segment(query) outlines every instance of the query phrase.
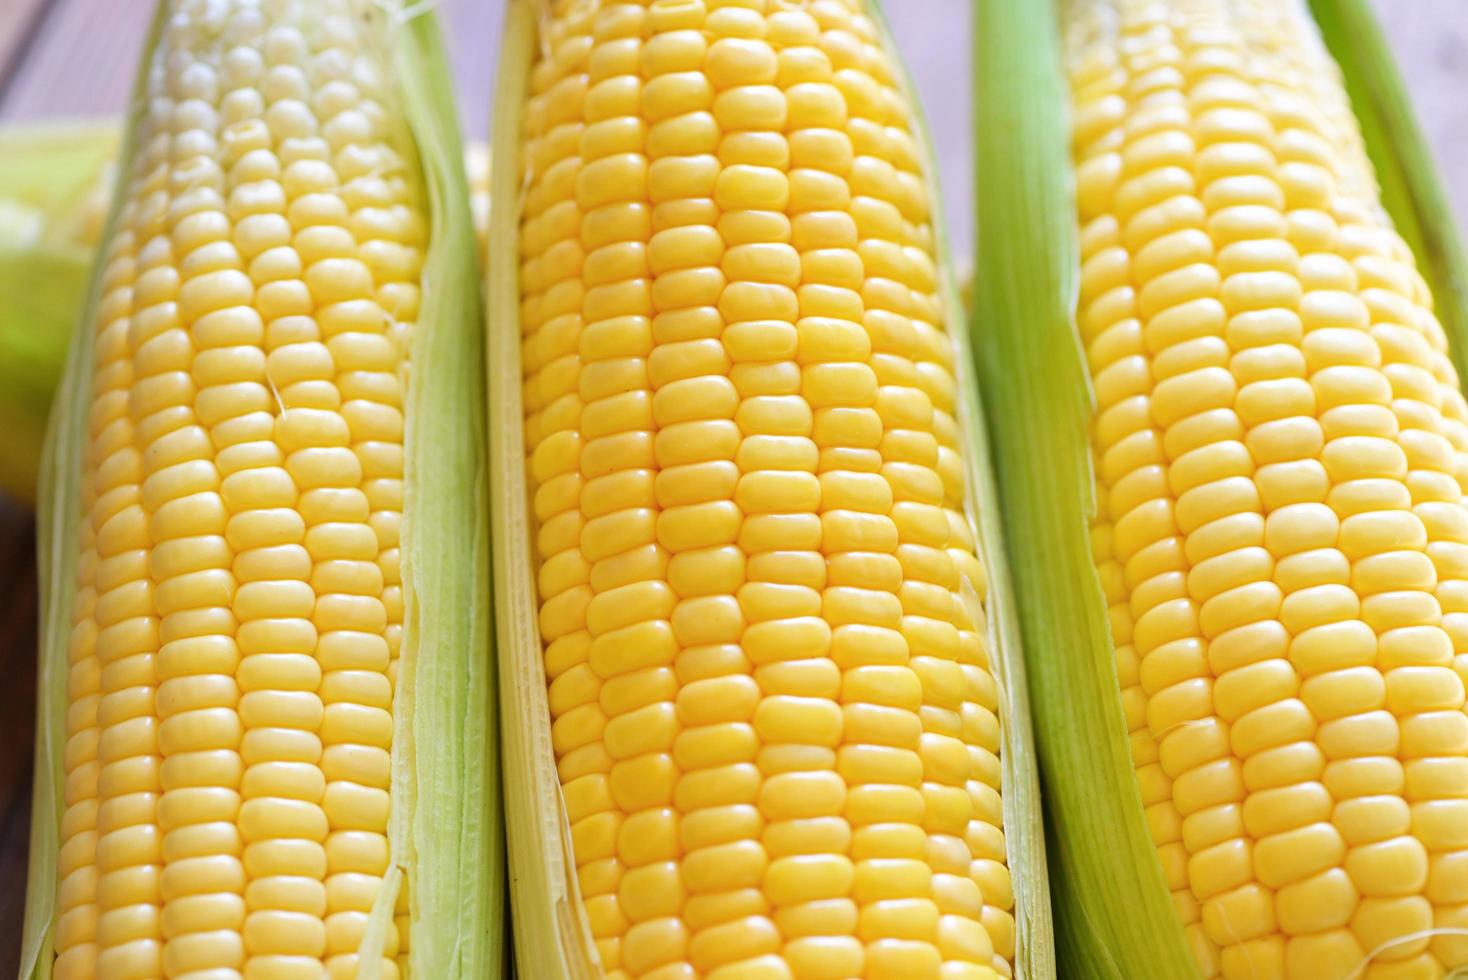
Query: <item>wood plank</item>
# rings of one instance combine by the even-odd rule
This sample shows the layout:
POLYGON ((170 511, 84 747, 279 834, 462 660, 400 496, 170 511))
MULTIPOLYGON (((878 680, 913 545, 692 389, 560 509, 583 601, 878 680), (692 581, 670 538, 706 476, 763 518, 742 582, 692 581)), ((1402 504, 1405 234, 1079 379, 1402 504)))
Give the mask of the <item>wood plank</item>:
POLYGON ((0 754, 0 974, 13 975, 19 961, 29 834, 29 816, 36 687, 37 596, 33 518, 27 510, 0 497, 0 671, 6 679, 0 688, 0 754))
MULTIPOLYGON (((28 51, 20 72, 0 102, 0 119, 23 120, 59 116, 119 115, 125 106, 154 7, 153 0, 110 0, 102 4, 92 0, 52 0, 53 7, 28 51)), ((1 5, 15 0, 0 0, 1 5)))
POLYGON ((8 0, 0 6, 0 93, 3 93, 8 84, 17 74, 29 40, 39 28, 52 0, 8 0))

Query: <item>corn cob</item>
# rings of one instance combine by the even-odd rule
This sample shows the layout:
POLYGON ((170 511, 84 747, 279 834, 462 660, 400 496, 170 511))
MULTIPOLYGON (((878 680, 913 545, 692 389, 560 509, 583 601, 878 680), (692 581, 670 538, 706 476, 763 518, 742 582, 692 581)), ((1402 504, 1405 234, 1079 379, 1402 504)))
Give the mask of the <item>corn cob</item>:
MULTIPOLYGON (((992 621, 1002 614, 1003 570, 975 523, 974 424, 949 288, 939 265, 925 150, 891 51, 863 2, 650 2, 513 3, 494 143, 523 140, 522 158, 497 154, 490 241, 519 241, 519 269, 507 244, 490 255, 492 385, 491 421, 511 488, 528 473, 533 515, 506 510, 497 525, 496 583, 522 604, 499 618, 508 732, 527 725, 525 779, 539 764, 539 794, 509 804, 516 881, 542 879, 515 895, 519 968, 531 975, 634 977, 987 977, 1049 973, 1045 922, 1037 836, 1023 820, 1018 850, 1004 818, 1030 791, 1004 677, 1013 648, 992 621)), ((507 733, 507 779, 519 788, 515 736, 507 733)))
POLYGON ((53 420, 41 506, 44 618, 36 800, 24 975, 67 977, 363 977, 496 975, 500 953, 487 941, 497 906, 493 746, 486 738, 488 699, 480 474, 483 464, 472 233, 436 29, 429 18, 344 0, 170 1, 162 3, 144 56, 112 215, 53 420))
MULTIPOLYGON (((1468 410, 1427 285, 1384 210, 1341 79, 1303 2, 1260 0, 1076 0, 1062 9, 1078 240, 1076 323, 1093 400, 1089 413, 1094 573, 1074 565, 1084 599, 1104 602, 1119 697, 1089 687, 1112 745, 1125 740, 1133 772, 1122 817, 1151 848, 1114 847, 1112 855, 1140 862, 1115 889, 1099 881, 1116 862, 1090 855, 1074 866, 1076 900, 1142 908, 1156 931, 1149 951, 1107 958, 1134 936, 1092 926, 1073 952, 1098 964, 1095 975, 1318 978, 1435 977, 1468 963, 1468 724, 1463 709, 1468 627, 1468 410)), ((1072 649, 1103 655, 1091 636, 1071 632, 1072 649)), ((1061 531, 1080 539, 1079 511, 1064 511, 1061 531)), ((992 369, 1021 342, 998 339, 992 369)), ((1101 617, 1088 610, 1075 618, 1091 629, 1101 617)), ((1058 452, 1085 452, 1068 436, 1058 452)), ((1013 434, 1032 453, 1036 436, 1013 434)), ((1066 611, 1036 607, 1064 624, 1066 611)), ((1020 369, 1015 386, 1038 380, 1020 369)))

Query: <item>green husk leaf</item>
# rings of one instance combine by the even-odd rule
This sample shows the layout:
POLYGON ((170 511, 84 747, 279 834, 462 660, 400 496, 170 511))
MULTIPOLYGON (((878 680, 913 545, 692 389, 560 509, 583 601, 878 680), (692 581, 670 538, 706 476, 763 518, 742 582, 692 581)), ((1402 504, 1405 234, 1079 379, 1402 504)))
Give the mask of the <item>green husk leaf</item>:
MULTIPOLYGON (((491 436, 495 602, 512 905, 516 972, 518 976, 589 980, 602 974, 589 924, 580 900, 569 831, 547 719, 550 713, 539 637, 523 427, 519 277, 519 211, 523 197, 519 153, 494 153, 492 159, 486 287, 489 379, 488 413, 491 436)), ((538 37, 536 0, 511 0, 507 7, 490 145, 519 147, 531 65, 538 37)))
MULTIPOLYGON (((432 232, 423 267, 422 305, 409 356, 402 569, 405 615, 395 712, 392 839, 395 865, 404 873, 411 906, 410 970, 416 977, 496 978, 504 974, 508 950, 502 940, 504 873, 490 607, 487 438, 483 414, 483 331, 474 235, 452 86, 438 21, 430 6, 399 1, 386 9, 386 37, 408 135, 414 145, 432 232)), ((387 880, 374 910, 374 929, 363 938, 364 979, 378 971, 395 890, 387 880)))
POLYGON ((1414 114, 1409 93, 1368 0, 1308 0, 1328 50, 1342 70, 1346 88, 1381 190, 1382 204, 1413 253, 1433 295, 1434 310, 1450 341, 1450 354, 1460 379, 1468 379, 1468 262, 1447 194, 1434 164, 1428 144, 1414 114))
POLYGON ((1104 597, 1090 553, 1089 519, 1094 510, 1089 441, 1091 395, 1074 321, 1079 257, 1066 117, 1069 109, 1053 4, 981 0, 976 7, 977 256, 973 328, 982 396, 991 426, 999 492, 1025 649, 1046 808, 1059 958, 1066 976, 1174 980, 1197 975, 1147 828, 1128 744, 1104 597))
MULTIPOLYGON (((1000 695, 1002 791, 1005 837, 1015 903, 1015 975, 1022 980, 1041 980, 1055 976, 1056 964, 1037 757, 1021 635, 984 410, 974 376, 970 337, 963 327, 968 318, 950 246, 933 143, 917 92, 892 36, 883 0, 868 0, 891 61, 902 70, 900 81, 912 111, 914 132, 922 152, 929 193, 945 317, 955 348, 955 364, 969 513, 975 525, 980 553, 988 576, 986 603, 991 661, 1000 695)), ((973 280, 965 274, 964 288, 973 280)))
MULTIPOLYGON (((483 417, 482 329, 473 233, 454 106, 438 26, 428 9, 400 4, 372 7, 398 83, 404 140, 416 149, 417 174, 431 218, 419 320, 411 342, 405 449, 405 514, 401 544, 405 619, 394 714, 392 864, 362 942, 363 978, 381 972, 381 955, 398 887, 409 887, 413 921, 409 955, 415 976, 495 979, 503 975, 507 950, 502 940, 504 862, 498 792, 498 759, 489 642, 486 438, 483 417)), ((27 908, 20 976, 45 979, 51 976, 59 826, 63 810, 61 752, 65 739, 67 653, 80 520, 80 491, 101 265, 95 262, 71 339, 43 453, 38 533, 42 617, 34 796, 27 908)), ((139 126, 147 109, 147 70, 171 4, 158 3, 131 98, 104 245, 112 236, 139 126)), ((55 274, 86 278, 87 256, 55 274)), ((18 328, 37 329, 33 321, 17 321, 18 328)))

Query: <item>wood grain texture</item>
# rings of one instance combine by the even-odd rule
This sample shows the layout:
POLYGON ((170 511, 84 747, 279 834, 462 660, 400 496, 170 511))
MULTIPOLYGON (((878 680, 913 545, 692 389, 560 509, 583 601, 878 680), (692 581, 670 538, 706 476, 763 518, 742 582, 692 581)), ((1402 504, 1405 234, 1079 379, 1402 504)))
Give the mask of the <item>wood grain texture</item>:
MULTIPOLYGON (((119 115, 124 109, 154 6, 153 0, 52 0, 43 25, 26 52, 20 68, 0 104, 0 118, 22 120, 61 116, 119 115)), ((0 0, 1 6, 16 0, 0 0)))
POLYGON ((0 685, 0 974, 12 976, 19 961, 26 873, 36 686, 37 584, 34 560, 34 524, 29 511, 0 497, 0 668, 5 680, 0 685))
MULTIPOLYGON (((154 0, 0 0, 0 79, 11 83, 0 91, 0 120, 117 115, 124 107, 154 0)), ((33 527, 28 513, 0 498, 0 667, 7 681, 0 685, 0 975, 10 975, 17 961, 25 872, 35 682, 36 606, 33 527)), ((893 33, 913 75, 936 147, 954 253, 970 254, 973 229, 971 131, 970 0, 886 0, 893 33)), ((1454 203, 1460 226, 1468 228, 1468 75, 1468 0, 1375 0, 1454 203)), ((496 0, 438 0, 460 94, 460 117, 467 135, 481 140, 487 134, 502 18, 502 4, 496 0)))
POLYGON ((44 19, 50 0, 5 0, 0 6, 0 94, 4 91, 14 76, 25 48, 44 19))

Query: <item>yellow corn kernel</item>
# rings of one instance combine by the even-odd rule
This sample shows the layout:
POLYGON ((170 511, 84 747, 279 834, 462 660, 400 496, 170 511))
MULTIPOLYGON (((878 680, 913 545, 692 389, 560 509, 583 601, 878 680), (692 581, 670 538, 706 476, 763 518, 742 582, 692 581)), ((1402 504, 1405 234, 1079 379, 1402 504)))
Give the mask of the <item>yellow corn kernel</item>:
POLYGON ((1135 0, 1072 3, 1067 36, 1082 256, 1078 315, 1096 395, 1097 561, 1106 589, 1136 770, 1162 867, 1204 977, 1440 975, 1468 962, 1460 942, 1429 930, 1453 927, 1464 893, 1462 768, 1468 765, 1468 723, 1463 714, 1465 485, 1468 412, 1423 280, 1384 213, 1339 76, 1302 4, 1194 0, 1165 7, 1135 0))
POLYGON ((897 69, 863 3, 594 3, 550 4, 529 78, 519 276, 525 448, 537 521, 539 617, 554 743, 586 920, 608 977, 1011 977, 1015 926, 1000 807, 998 700, 989 658, 985 579, 962 475, 954 353, 938 292, 930 198, 897 69))

